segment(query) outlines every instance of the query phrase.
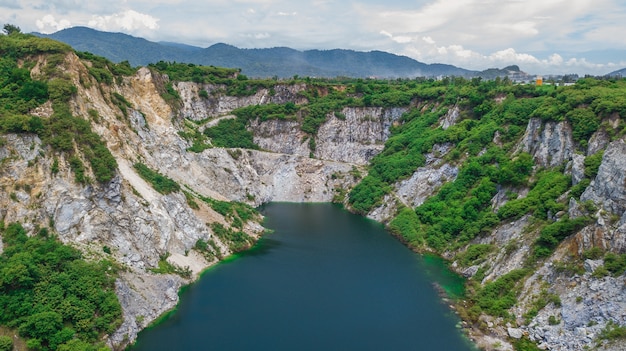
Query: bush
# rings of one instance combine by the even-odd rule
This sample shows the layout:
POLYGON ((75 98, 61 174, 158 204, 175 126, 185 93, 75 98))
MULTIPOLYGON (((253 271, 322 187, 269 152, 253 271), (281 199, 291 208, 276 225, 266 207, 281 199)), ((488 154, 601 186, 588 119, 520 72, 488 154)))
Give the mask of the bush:
POLYGON ((162 194, 167 194, 181 190, 178 183, 154 170, 151 169, 144 164, 140 163, 135 163, 134 166, 140 176, 151 184, 155 190, 162 194))
POLYGON ((565 239, 565 238, 581 229, 590 222, 590 219, 585 217, 579 217, 574 219, 570 219, 566 216, 560 220, 544 227, 540 232, 539 238, 535 241, 535 257, 540 258, 549 256, 559 243, 565 239))
POLYGON ((481 289, 477 292, 475 297, 476 303, 481 309, 492 316, 507 317, 508 313, 507 310, 515 305, 517 298, 518 289, 521 285, 522 279, 527 275, 528 271, 524 269, 516 269, 500 277, 496 280, 488 283, 481 289))
POLYGON ((607 340, 626 339, 626 327, 621 326, 610 320, 603 329, 599 332, 598 338, 602 340, 607 340))
POLYGON ((604 151, 600 151, 595 154, 588 156, 584 159, 584 164, 585 168, 584 172, 585 176, 593 180, 597 175, 600 166, 603 158, 604 151))
POLYGON ((397 236, 410 247, 417 248, 425 243, 423 236, 420 231, 419 219, 414 211, 405 207, 399 211, 398 215, 389 223, 389 230, 397 236))
POLYGON ((210 138, 213 145, 218 147, 231 148, 259 149, 258 145, 255 144, 253 140, 253 133, 247 130, 244 122, 240 118, 236 119, 223 119, 215 126, 204 130, 205 135, 210 138))
POLYGON ((0 351, 12 351, 13 349, 13 341, 11 337, 2 335, 4 336, 0 336, 0 351))
POLYGON ((489 244, 473 244, 469 245, 466 251, 457 255, 456 260, 460 265, 465 267, 481 263, 485 258, 488 254, 494 250, 494 246, 489 244))

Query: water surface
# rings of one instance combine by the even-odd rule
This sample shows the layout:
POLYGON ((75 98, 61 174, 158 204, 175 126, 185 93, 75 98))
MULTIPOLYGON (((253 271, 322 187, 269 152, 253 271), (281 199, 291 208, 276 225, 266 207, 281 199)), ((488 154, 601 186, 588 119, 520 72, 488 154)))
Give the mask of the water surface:
POLYGON ((457 328, 458 318, 442 303, 433 285, 433 280, 445 274, 408 249, 384 231, 380 224, 349 213, 337 206, 329 204, 295 204, 274 203, 263 206, 261 211, 266 217, 265 227, 275 230, 261 239, 255 248, 208 270, 199 281, 184 291, 177 311, 160 325, 141 332, 134 350, 419 350, 467 351, 474 349, 457 328))

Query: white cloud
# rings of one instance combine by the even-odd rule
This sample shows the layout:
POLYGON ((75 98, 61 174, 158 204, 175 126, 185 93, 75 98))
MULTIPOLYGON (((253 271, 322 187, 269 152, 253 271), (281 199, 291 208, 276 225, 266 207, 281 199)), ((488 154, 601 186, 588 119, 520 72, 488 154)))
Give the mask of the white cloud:
POLYGON ((137 12, 133 10, 127 10, 127 11, 105 16, 93 16, 92 20, 89 21, 88 25, 101 30, 110 31, 123 30, 131 32, 141 31, 146 29, 155 30, 159 28, 158 19, 149 15, 137 12))
POLYGON ((394 35, 384 30, 383 30, 379 33, 381 34, 387 37, 388 37, 395 42, 401 44, 405 44, 409 43, 413 41, 413 38, 409 36, 399 35, 394 35))
POLYGON ((263 33, 257 33, 241 34, 242 37, 256 39, 266 39, 271 37, 271 35, 269 33, 265 32, 263 33))
POLYGON ((43 18, 36 20, 36 26, 39 31, 45 34, 52 33, 72 26, 70 22, 66 19, 62 19, 57 22, 57 21, 53 15, 47 14, 43 18))
POLYGON ((435 40, 434 40, 429 36, 424 36, 423 38, 422 36, 422 40, 428 44, 434 45, 436 43, 435 40))

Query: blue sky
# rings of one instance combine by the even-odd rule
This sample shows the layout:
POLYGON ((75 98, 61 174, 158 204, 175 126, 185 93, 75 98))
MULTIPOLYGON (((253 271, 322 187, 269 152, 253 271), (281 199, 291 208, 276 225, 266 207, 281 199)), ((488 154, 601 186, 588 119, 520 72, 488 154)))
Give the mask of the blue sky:
POLYGON ((0 22, 18 25, 25 32, 37 31, 47 33, 73 26, 86 26, 105 31, 121 32, 155 41, 170 41, 205 47, 220 42, 246 48, 259 48, 285 46, 301 50, 342 48, 363 51, 380 50, 408 56, 426 63, 446 63, 470 69, 483 69, 516 64, 529 73, 542 74, 554 73, 603 74, 626 67, 626 0, 378 0, 356 1, 322 0, 303 1, 269 0, 119 0, 97 1, 67 0, 0 0, 0 22))

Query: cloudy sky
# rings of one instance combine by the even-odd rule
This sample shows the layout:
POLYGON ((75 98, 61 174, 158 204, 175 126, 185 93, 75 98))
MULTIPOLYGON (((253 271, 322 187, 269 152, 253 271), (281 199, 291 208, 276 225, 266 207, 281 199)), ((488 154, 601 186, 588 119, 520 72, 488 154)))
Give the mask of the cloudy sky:
POLYGON ((516 64, 524 71, 537 74, 559 73, 604 74, 626 67, 626 0, 367 0, 363 1, 337 0, 119 0, 0 0, 0 23, 16 24, 25 32, 51 33, 71 26, 87 26, 99 30, 124 33, 154 41, 172 41, 203 47, 222 42, 244 48, 260 48, 285 46, 301 50, 342 48, 363 51, 380 50, 408 56, 426 63, 446 63, 465 68, 479 70, 516 64))

